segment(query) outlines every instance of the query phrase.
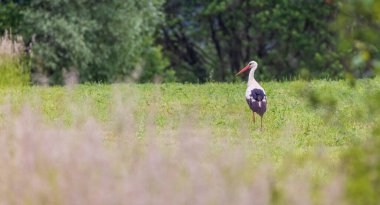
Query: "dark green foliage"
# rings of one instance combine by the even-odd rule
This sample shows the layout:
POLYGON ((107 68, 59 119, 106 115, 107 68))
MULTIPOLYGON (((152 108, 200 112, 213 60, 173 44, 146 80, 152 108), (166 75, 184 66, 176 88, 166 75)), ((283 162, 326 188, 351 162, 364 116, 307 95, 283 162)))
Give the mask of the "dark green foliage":
POLYGON ((18 33, 19 29, 19 26, 23 18, 21 11, 24 9, 27 4, 28 4, 29 0, 6 0, 4 1, 0 0, 0 31, 2 35, 5 31, 7 31, 11 30, 12 33, 18 33))
POLYGON ((168 67, 169 63, 168 59, 164 58, 162 54, 162 48, 159 46, 152 47, 154 46, 145 49, 143 53, 143 57, 145 60, 143 65, 142 66, 143 69, 140 78, 139 76, 139 81, 144 83, 147 82, 175 82, 176 80, 174 71, 170 69, 165 69, 168 67))
POLYGON ((380 30, 380 1, 374 0, 369 0, 365 1, 359 0, 346 0, 339 4, 340 12, 336 21, 332 27, 339 33, 339 51, 346 56, 344 61, 346 73, 352 78, 353 77, 373 76, 380 71, 380 49, 379 51, 380 40, 379 36, 380 30))
POLYGON ((76 70, 82 82, 90 81, 107 82, 123 81, 134 73, 139 73, 140 79, 133 78, 139 82, 151 82, 159 75, 165 81, 195 82, 218 81, 238 81, 233 75, 250 60, 256 60, 259 64, 258 79, 291 79, 295 76, 309 80, 313 78, 345 78, 376 76, 376 68, 380 69, 379 57, 380 5, 379 1, 371 0, 364 1, 356 0, 335 1, 327 0, 306 1, 282 0, 252 0, 242 1, 220 0, 200 1, 166 0, 163 11, 166 16, 158 29, 154 28, 162 20, 161 9, 164 0, 95 1, 91 0, 9 0, 0 2, 0 31, 11 28, 13 34, 22 33, 28 45, 33 39, 33 73, 42 73, 50 78, 51 83, 63 83, 63 70, 76 70))
POLYGON ((51 83, 63 83, 63 78, 62 74, 64 70, 75 70, 79 73, 80 81, 112 82, 124 79, 135 67, 142 60, 141 55, 145 48, 152 45, 145 43, 145 39, 151 36, 154 25, 158 22, 160 13, 158 9, 160 5, 159 1, 140 0, 116 1, 68 0, 32 0, 29 7, 24 12, 23 31, 27 41, 33 41, 33 72, 39 72, 48 76, 51 83))
POLYGON ((163 45, 172 65, 176 70, 178 77, 183 81, 189 80, 203 82, 209 80, 216 80, 221 81, 230 80, 237 71, 250 60, 256 60, 260 65, 260 79, 282 79, 286 77, 304 74, 306 69, 311 77, 344 77, 341 75, 342 66, 340 62, 340 56, 335 48, 335 35, 329 30, 328 26, 335 18, 337 7, 335 3, 327 3, 321 0, 310 3, 302 3, 298 1, 280 0, 282 1, 264 0, 233 1, 223 0, 201 1, 190 1, 168 0, 165 5, 166 21, 161 27, 161 36, 159 42, 163 45))

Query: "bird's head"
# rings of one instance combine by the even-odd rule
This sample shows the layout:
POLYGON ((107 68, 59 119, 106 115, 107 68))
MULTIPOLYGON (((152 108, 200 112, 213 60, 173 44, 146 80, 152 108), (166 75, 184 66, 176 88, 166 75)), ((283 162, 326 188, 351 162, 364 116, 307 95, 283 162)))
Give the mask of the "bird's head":
POLYGON ((238 75, 246 71, 246 70, 250 70, 251 69, 256 70, 257 68, 257 64, 258 66, 257 62, 253 61, 250 61, 247 66, 246 66, 239 71, 236 75, 238 75))

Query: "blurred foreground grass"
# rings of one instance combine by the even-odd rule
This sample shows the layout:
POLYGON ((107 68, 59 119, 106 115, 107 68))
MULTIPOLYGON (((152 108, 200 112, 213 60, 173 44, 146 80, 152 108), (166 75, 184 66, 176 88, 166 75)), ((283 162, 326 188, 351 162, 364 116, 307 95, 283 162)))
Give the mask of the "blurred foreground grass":
POLYGON ((78 200, 85 204, 109 204, 109 196, 117 204, 127 200, 134 204, 232 204, 250 204, 253 200, 261 204, 340 204, 345 191, 341 174, 340 159, 349 147, 358 145, 371 136, 376 121, 368 106, 371 96, 380 90, 380 80, 358 80, 356 87, 351 87, 346 81, 278 82, 262 83, 268 95, 268 110, 264 117, 264 132, 259 131, 259 123, 252 124, 251 113, 244 99, 245 84, 214 84, 197 85, 191 84, 133 85, 120 84, 108 85, 92 84, 69 87, 25 87, 0 89, 0 102, 3 106, 1 113, 2 149, 11 152, 2 157, 5 171, 0 172, 0 178, 9 178, 7 185, 18 188, 23 177, 31 178, 30 190, 14 190, 15 197, 3 190, 0 197, 6 204, 12 201, 16 204, 69 203, 78 200), (79 187, 71 190, 67 187, 77 180, 81 181, 79 187), (30 175, 24 176, 23 169, 29 169, 30 175), (21 155, 24 151, 28 155, 27 160, 21 155), (99 192, 108 192, 100 196, 94 196, 99 192), (98 166, 110 166, 99 170, 98 166))

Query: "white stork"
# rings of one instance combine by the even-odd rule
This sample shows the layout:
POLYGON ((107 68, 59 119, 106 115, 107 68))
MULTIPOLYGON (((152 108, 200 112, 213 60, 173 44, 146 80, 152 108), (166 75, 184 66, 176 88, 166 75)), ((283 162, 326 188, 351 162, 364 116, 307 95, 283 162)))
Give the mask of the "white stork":
POLYGON ((266 111, 267 103, 266 94, 264 90, 260 85, 255 79, 254 77, 254 73, 257 68, 258 64, 254 61, 250 61, 248 65, 239 71, 236 75, 238 75, 250 69, 248 80, 248 85, 246 91, 245 97, 248 104, 253 113, 253 121, 255 124, 255 111, 261 118, 261 131, 262 129, 262 118, 264 114, 266 111))

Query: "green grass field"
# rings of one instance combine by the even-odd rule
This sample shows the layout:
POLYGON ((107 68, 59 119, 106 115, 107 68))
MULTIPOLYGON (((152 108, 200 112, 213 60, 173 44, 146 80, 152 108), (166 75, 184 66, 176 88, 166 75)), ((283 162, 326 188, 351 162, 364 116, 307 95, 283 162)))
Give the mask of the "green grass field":
MULTIPOLYGON (((156 204, 231 204, 241 204, 245 201, 262 200, 264 204, 326 204, 342 200, 333 196, 345 192, 339 176, 342 156, 346 153, 348 148, 358 146, 371 136, 377 118, 369 109, 372 97, 380 89, 380 80, 358 80, 354 88, 345 81, 319 81, 267 82, 262 84, 267 93, 268 109, 264 117, 264 130, 259 131, 260 121, 252 122, 252 116, 244 98, 246 84, 225 84, 211 83, 202 85, 186 84, 139 85, 129 84, 101 85, 97 84, 79 85, 71 88, 63 87, 16 87, 0 89, 2 138, 8 139, 3 144, 15 143, 6 149, 13 153, 23 153, 23 142, 14 142, 14 136, 35 138, 34 145, 28 153, 34 163, 51 168, 46 176, 39 168, 31 168, 32 178, 52 189, 36 188, 42 196, 36 195, 31 184, 21 196, 4 196, 7 202, 22 200, 37 204, 44 200, 49 203, 61 202, 74 192, 102 191, 124 179, 134 186, 130 190, 138 189, 140 193, 128 192, 135 203, 147 196, 157 199, 156 204), (105 174, 103 168, 91 175, 99 166, 97 159, 105 156, 117 167, 114 175, 105 174), (60 180, 70 184, 75 177, 91 178, 82 182, 82 189, 67 190, 60 180), (78 137, 69 142, 60 140, 61 135, 99 137, 100 145, 78 137), (49 155, 50 150, 40 147, 56 147, 62 155, 47 161, 41 154, 49 155), (90 153, 98 157, 85 157, 84 168, 74 162, 90 153), (78 139, 89 144, 77 145, 78 139), (113 158, 108 153, 119 153, 113 158), (108 186, 95 188, 99 184, 108 186), (57 161, 66 165, 56 165, 57 161), (84 188, 86 184, 94 188, 84 188), (100 181, 92 180, 91 176, 100 181)), ((0 171, 0 177, 8 176, 13 179, 18 179, 26 176, 14 171, 8 172, 0 171)), ((128 200, 120 196, 128 188, 118 187, 111 194, 113 199, 128 200)), ((93 194, 89 194, 84 203, 102 202, 93 194)), ((9 165, 17 170, 31 165, 9 165)), ((10 181, 16 187, 22 185, 10 181)))

